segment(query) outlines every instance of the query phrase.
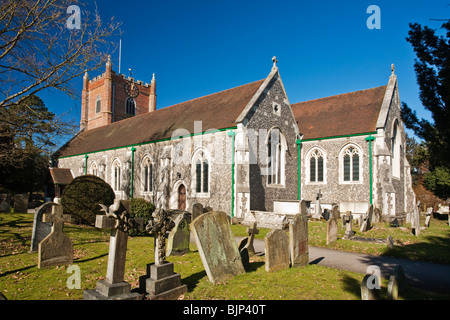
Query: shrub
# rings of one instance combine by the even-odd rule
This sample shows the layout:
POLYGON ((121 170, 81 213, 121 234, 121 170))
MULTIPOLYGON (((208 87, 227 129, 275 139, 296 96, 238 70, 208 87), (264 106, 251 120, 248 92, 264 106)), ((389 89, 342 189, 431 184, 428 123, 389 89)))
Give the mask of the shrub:
POLYGON ((90 175, 78 176, 70 182, 65 188, 61 198, 61 202, 65 214, 71 214, 73 223, 82 224, 88 224, 92 225, 95 223, 96 215, 105 214, 101 211, 100 203, 108 207, 114 202, 115 194, 111 187, 103 180, 96 176, 90 175))
MULTIPOLYGON (((155 206, 150 202, 144 199, 140 198, 135 198, 130 200, 130 216, 133 217, 140 217, 144 219, 144 227, 151 218, 152 220, 152 214, 155 210, 155 206)), ((129 230, 129 235, 132 236, 140 235, 144 235, 146 234, 145 230, 140 231, 136 230, 129 230)))

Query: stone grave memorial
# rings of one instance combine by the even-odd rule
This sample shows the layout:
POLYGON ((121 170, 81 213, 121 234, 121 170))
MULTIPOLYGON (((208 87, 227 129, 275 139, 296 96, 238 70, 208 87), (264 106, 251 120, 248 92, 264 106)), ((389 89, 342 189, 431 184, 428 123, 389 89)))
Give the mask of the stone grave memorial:
MULTIPOLYGON (((297 214, 289 225, 289 244, 290 262, 292 267, 303 266, 307 265, 309 261, 308 233, 308 218, 306 214, 297 214)), ((283 249, 280 250, 283 251, 283 249)))
POLYGON ((319 191, 316 196, 316 199, 315 210, 312 216, 313 219, 321 219, 322 217, 322 211, 320 199, 321 199, 323 195, 322 196, 321 191, 319 188, 319 191))
POLYGON ((133 300, 142 299, 142 294, 131 292, 131 285, 124 281, 125 267, 128 236, 128 230, 131 225, 131 219, 129 214, 120 200, 116 199, 113 205, 108 208, 102 204, 102 209, 107 215, 96 215, 95 227, 101 229, 111 229, 110 241, 106 279, 97 281, 96 289, 83 291, 83 300, 133 300))
POLYGON ((73 245, 71 239, 63 232, 64 222, 70 222, 71 216, 63 214, 62 206, 56 204, 52 204, 52 214, 44 214, 42 220, 45 223, 52 223, 51 233, 40 242, 38 246, 38 268, 43 268, 66 264, 71 264, 73 261, 73 245))
POLYGON ((253 255, 255 254, 254 243, 254 238, 256 234, 259 234, 259 230, 257 227, 257 223, 255 222, 252 227, 247 227, 246 230, 247 234, 248 232, 248 236, 241 239, 238 246, 238 250, 240 251, 244 248, 246 248, 248 252, 249 255, 253 255))
POLYGON ((187 220, 185 216, 181 214, 176 217, 174 222, 175 224, 174 228, 169 232, 167 243, 166 256, 177 255, 182 255, 190 251, 189 244, 190 246, 190 234, 189 225, 187 220))
POLYGON ((338 224, 336 216, 335 211, 338 211, 337 206, 333 206, 332 214, 330 216, 327 222, 326 241, 327 245, 333 242, 337 241, 338 233, 338 224))
POLYGON ((211 282, 215 284, 223 282, 245 272, 238 247, 231 229, 230 223, 226 213, 219 211, 212 211, 204 214, 196 218, 191 224, 192 231, 194 236, 201 259, 208 277, 211 282))
POLYGON ((9 194, 5 193, 1 194, 0 195, 0 213, 10 213, 11 209, 11 197, 9 194))
POLYGON ((417 206, 414 206, 413 212, 411 218, 411 223, 412 233, 417 236, 421 235, 420 234, 420 208, 420 201, 418 201, 416 205, 417 206))
POLYGON ((246 213, 242 222, 242 225, 251 227, 256 222, 260 228, 278 229, 282 229, 283 230, 288 228, 289 222, 285 215, 270 212, 258 211, 252 211, 246 213))
MULTIPOLYGON (((187 292, 187 286, 181 284, 181 275, 174 272, 174 264, 170 262, 166 261, 166 254, 165 241, 166 233, 171 231, 177 224, 170 218, 170 211, 159 208, 152 213, 153 219, 148 222, 146 229, 155 239, 155 262, 147 265, 147 274, 139 278, 140 287, 140 291, 146 291, 145 299, 150 300, 176 300, 181 296, 187 292)), ((178 222, 181 223, 186 218, 182 215, 178 222)), ((187 228, 187 221, 185 221, 187 228)))
POLYGON ((371 275, 372 274, 367 274, 363 279, 360 286, 361 292, 361 300, 379 300, 380 296, 380 281, 379 277, 375 274, 371 275))
POLYGON ((360 219, 361 223, 360 233, 361 232, 365 232, 369 230, 370 230, 372 221, 373 213, 373 204, 371 204, 366 214, 362 215, 360 219))
POLYGON ((16 194, 14 197, 14 212, 17 213, 27 213, 28 209, 29 196, 28 193, 24 193, 22 194, 16 194))
POLYGON ((265 248, 265 270, 268 272, 289 268, 290 264, 289 243, 289 238, 285 231, 277 229, 270 231, 264 238, 265 248))
POLYGON ((192 208, 192 222, 196 218, 204 213, 204 209, 202 204, 200 203, 195 203, 192 208))
POLYGON ((425 223, 425 227, 428 228, 430 227, 430 223, 433 209, 430 206, 428 209, 427 207, 426 216, 425 223))
POLYGON ((352 230, 352 225, 353 217, 351 213, 351 211, 346 211, 346 214, 342 216, 342 223, 343 225, 346 229, 343 239, 350 239, 354 236, 354 232, 352 230))
POLYGON ((57 205, 52 202, 46 202, 39 207, 35 209, 34 221, 33 226, 31 242, 30 253, 38 251, 38 246, 41 241, 51 233, 52 224, 48 222, 43 222, 43 214, 51 214, 53 205, 57 205))

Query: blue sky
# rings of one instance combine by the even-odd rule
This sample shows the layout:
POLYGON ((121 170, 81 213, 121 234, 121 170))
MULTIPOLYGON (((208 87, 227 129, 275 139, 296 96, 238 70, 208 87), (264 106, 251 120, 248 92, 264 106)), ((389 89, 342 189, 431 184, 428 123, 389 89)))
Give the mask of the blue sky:
MULTIPOLYGON (((388 84, 390 65, 394 62, 399 83, 400 99, 416 110, 420 117, 431 118, 421 105, 413 67, 415 56, 411 46, 405 39, 412 21, 438 30, 442 22, 431 21, 430 18, 450 18, 450 6, 444 0, 414 1, 395 0, 387 1, 374 0, 368 1, 265 1, 233 1, 177 1, 97 0, 96 4, 102 19, 106 21, 111 17, 123 24, 121 72, 128 75, 128 68, 132 68, 134 78, 149 83, 154 72, 157 80, 157 109, 264 78, 268 75, 272 66, 272 57, 276 55, 281 76, 291 103, 309 100, 388 84), (367 29, 366 22, 371 15, 365 12, 370 5, 378 5, 381 13, 381 29, 367 29)), ((49 109, 58 114, 67 113, 78 123, 80 116, 81 103, 56 93, 40 94, 49 109)), ((118 72, 118 50, 112 57, 114 70, 118 72)), ((81 93, 82 82, 80 78, 72 83, 81 93)))

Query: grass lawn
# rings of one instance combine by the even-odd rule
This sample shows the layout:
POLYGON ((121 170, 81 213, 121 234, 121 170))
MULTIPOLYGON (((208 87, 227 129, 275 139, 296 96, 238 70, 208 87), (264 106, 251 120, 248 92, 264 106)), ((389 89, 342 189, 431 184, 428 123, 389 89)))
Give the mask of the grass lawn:
MULTIPOLYGON (((67 281, 71 274, 67 272, 68 266, 60 266, 43 269, 37 269, 37 253, 29 253, 33 220, 33 214, 0 214, 0 290, 9 300, 63 300, 82 299, 84 289, 94 289, 97 281, 106 275, 109 241, 109 231, 86 226, 66 224, 63 231, 73 240, 74 250, 74 265, 79 266, 81 273, 81 289, 67 289, 67 281)), ((264 268, 264 256, 251 257, 250 271, 234 278, 226 283, 214 286, 208 279, 196 247, 191 242, 191 252, 182 256, 169 257, 168 260, 174 263, 176 272, 181 274, 183 283, 188 286, 188 292, 183 299, 205 300, 214 299, 244 299, 259 300, 298 299, 319 300, 323 299, 342 300, 360 300, 360 284, 364 275, 315 265, 267 273, 264 268)), ((402 235, 400 228, 392 236, 403 243, 403 248, 417 253, 412 258, 430 257, 428 247, 440 246, 441 256, 448 254, 448 239, 449 234, 442 224, 442 230, 434 219, 429 230, 424 230, 419 238, 402 235), (447 246, 444 250, 441 245, 447 246)), ((133 288, 138 286, 138 277, 145 274, 145 265, 154 261, 153 237, 129 237, 125 281, 130 282, 133 288)), ((310 245, 325 245, 325 237, 322 233, 325 224, 321 222, 311 222, 309 226, 310 245)), ((410 288, 402 295, 400 299, 450 299, 450 296, 433 294, 410 288)), ((367 250, 367 244, 354 248, 340 240, 331 247, 370 253, 374 250, 380 254, 388 254, 381 248, 367 250)), ((381 237, 386 228, 380 225, 367 232, 367 236, 381 237)), ((235 235, 245 235, 245 228, 241 226, 231 226, 235 235)), ((386 297, 387 280, 382 279, 382 297, 386 297)), ((263 238, 268 230, 262 230, 257 238, 263 238)))

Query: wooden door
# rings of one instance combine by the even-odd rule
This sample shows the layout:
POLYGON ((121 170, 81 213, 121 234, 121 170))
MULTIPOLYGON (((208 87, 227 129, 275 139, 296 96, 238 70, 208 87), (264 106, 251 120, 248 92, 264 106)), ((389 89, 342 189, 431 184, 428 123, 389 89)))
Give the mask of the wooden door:
POLYGON ((186 187, 182 184, 181 184, 178 189, 178 209, 181 210, 186 210, 186 187))

